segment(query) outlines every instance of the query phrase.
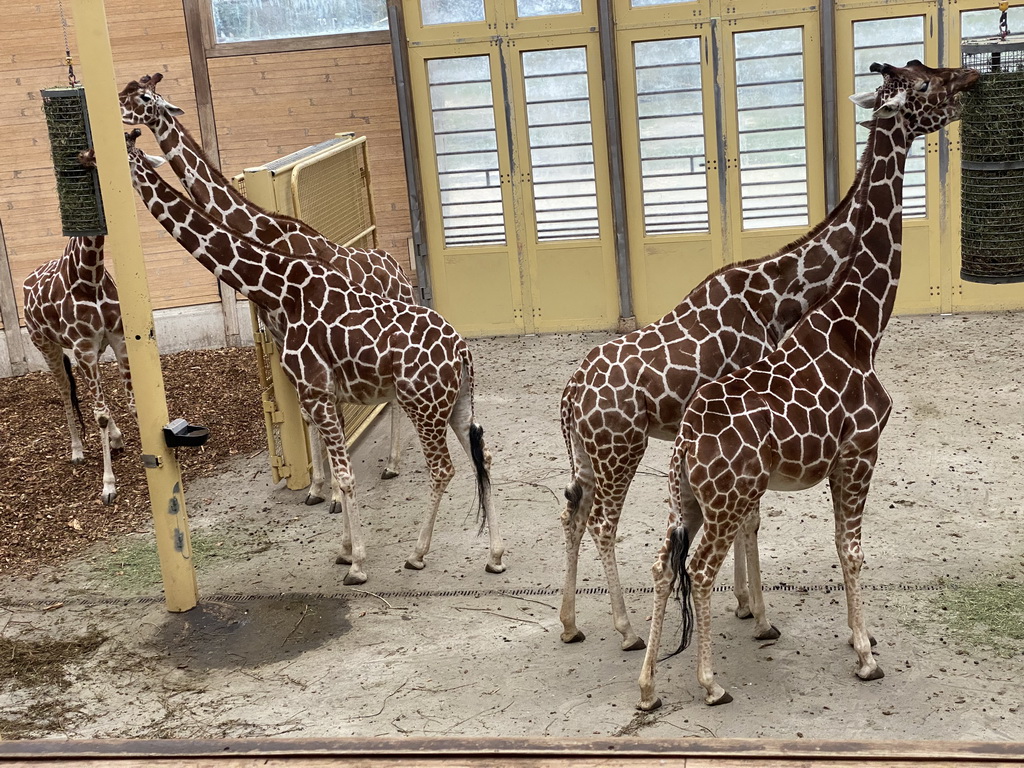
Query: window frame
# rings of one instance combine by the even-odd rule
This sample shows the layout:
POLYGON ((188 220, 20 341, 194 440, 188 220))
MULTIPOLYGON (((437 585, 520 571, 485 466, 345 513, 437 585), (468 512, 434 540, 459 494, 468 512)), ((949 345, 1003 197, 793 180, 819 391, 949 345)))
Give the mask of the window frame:
POLYGON ((203 53, 206 58, 214 58, 277 53, 370 45, 391 44, 391 33, 389 29, 362 32, 296 37, 292 37, 224 43, 217 43, 212 6, 213 0, 183 0, 186 15, 201 31, 203 53))

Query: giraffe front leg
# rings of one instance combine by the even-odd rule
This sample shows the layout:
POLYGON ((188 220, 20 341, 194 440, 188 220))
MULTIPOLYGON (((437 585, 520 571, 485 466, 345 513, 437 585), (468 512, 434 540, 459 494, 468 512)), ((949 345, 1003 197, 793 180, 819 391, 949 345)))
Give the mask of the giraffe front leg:
POLYGON ((84 462, 84 454, 80 426, 81 413, 77 397, 76 388, 70 359, 65 356, 60 345, 51 342, 41 336, 31 335, 30 339, 43 355, 60 393, 70 434, 71 464, 80 464, 84 462))
POLYGON ((83 376, 90 389, 93 399, 93 414, 100 431, 103 465, 103 486, 101 496, 104 504, 109 505, 113 504, 117 494, 114 474, 112 469, 111 448, 111 415, 102 391, 97 353, 91 349, 77 352, 83 376))
POLYGON ((389 404, 390 416, 390 428, 391 426, 389 456, 385 467, 381 475, 381 479, 391 479, 398 476, 401 457, 401 436, 400 431, 401 409, 395 400, 389 404))
MULTIPOLYGON (((137 414, 134 392, 125 341, 123 335, 113 334, 111 343, 128 402, 128 410, 134 419, 137 414)), ((120 455, 123 451, 123 433, 111 420, 111 445, 114 455, 120 455)))
POLYGON ((321 437, 330 462, 332 481, 332 498, 330 512, 342 512, 342 551, 335 562, 350 564, 349 570, 344 579, 344 585, 364 584, 368 578, 363 568, 365 553, 354 489, 354 479, 345 442, 344 425, 338 405, 332 395, 304 389, 298 391, 304 413, 308 414, 310 423, 315 426, 321 437))
POLYGON ((836 546, 843 572, 847 602, 848 624, 851 630, 850 642, 858 656, 858 667, 855 673, 858 678, 865 681, 881 679, 885 676, 870 650, 876 642, 867 630, 862 597, 860 591, 859 577, 864 558, 861 542, 861 528, 863 511, 873 472, 875 456, 874 450, 868 455, 845 459, 830 478, 835 516, 835 530, 836 546))

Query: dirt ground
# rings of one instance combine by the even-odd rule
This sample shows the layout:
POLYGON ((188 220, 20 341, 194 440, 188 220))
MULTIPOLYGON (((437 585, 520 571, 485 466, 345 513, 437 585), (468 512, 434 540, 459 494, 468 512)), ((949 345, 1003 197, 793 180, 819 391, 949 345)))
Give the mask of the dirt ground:
MULTIPOLYGON (((367 540, 369 581, 360 588, 343 587, 344 566, 335 565, 340 521, 323 507, 304 507, 304 494, 270 486, 265 454, 238 456, 218 475, 197 479, 186 488, 202 601, 192 612, 170 615, 163 606, 151 534, 143 529, 94 546, 67 565, 0 583, 0 737, 8 738, 333 736, 546 736, 737 737, 1024 741, 1024 480, 1020 471, 1024 448, 1024 315, 1008 313, 893 319, 879 355, 880 373, 895 399, 865 518, 865 599, 884 679, 865 684, 854 677, 827 489, 768 495, 760 545, 770 618, 783 632, 776 642, 752 641, 750 624, 732 616, 729 563, 720 578, 714 617, 716 672, 736 701, 713 709, 701 704, 692 648, 660 665, 657 685, 665 707, 649 715, 635 710, 641 653, 620 651, 595 550, 584 543, 578 608, 586 642, 563 646, 557 614, 564 560, 559 516, 568 467, 557 418, 560 389, 580 358, 606 334, 572 334, 473 341, 478 375, 476 410, 494 454, 495 502, 508 550, 505 574, 485 574, 486 538, 476 535, 470 467, 464 456, 441 509, 425 571, 403 570, 428 498, 425 467, 409 429, 401 477, 379 480, 387 448, 387 420, 376 425, 355 450, 357 490, 367 540)), ((619 561, 634 624, 643 628, 650 611, 649 569, 664 530, 668 444, 655 442, 633 487, 620 530, 619 561)), ((678 633, 678 613, 669 613, 666 634, 678 633)))

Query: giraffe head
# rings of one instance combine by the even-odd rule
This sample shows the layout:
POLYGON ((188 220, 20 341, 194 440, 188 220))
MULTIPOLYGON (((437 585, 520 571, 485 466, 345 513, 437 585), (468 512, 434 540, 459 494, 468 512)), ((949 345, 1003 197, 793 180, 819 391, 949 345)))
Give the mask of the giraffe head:
MULTIPOLYGON (((127 148, 129 155, 136 154, 145 158, 154 167, 158 167, 166 162, 165 158, 146 154, 135 146, 135 141, 142 134, 141 130, 136 128, 131 131, 124 134, 127 148)), ((95 149, 91 147, 89 149, 80 151, 77 157, 79 163, 85 167, 96 167, 95 149)))
POLYGON ((873 118, 896 118, 903 123, 911 137, 920 136, 937 130, 959 118, 962 93, 977 84, 980 74, 974 69, 932 68, 912 59, 902 68, 886 64, 873 63, 869 69, 884 76, 883 83, 873 92, 854 94, 849 98, 859 106, 873 110, 873 118))
POLYGON ((182 115, 184 111, 169 102, 156 92, 155 87, 162 79, 162 74, 158 72, 153 75, 145 75, 138 81, 132 81, 118 94, 123 123, 130 125, 146 125, 152 128, 161 120, 182 115))

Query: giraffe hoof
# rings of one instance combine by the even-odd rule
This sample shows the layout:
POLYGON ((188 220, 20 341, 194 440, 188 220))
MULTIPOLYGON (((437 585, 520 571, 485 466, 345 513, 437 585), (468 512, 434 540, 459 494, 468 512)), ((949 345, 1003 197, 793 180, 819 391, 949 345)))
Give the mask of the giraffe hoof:
MULTIPOLYGON (((324 498, 320 496, 316 495, 308 494, 304 501, 305 505, 309 506, 313 506, 324 502, 324 498)), ((335 511, 332 505, 331 513, 335 513, 335 511)))
POLYGON ((116 459, 120 457, 124 454, 124 449, 123 445, 121 446, 111 446, 111 458, 116 459))
POLYGON ((104 493, 102 496, 103 503, 108 506, 113 504, 117 496, 117 491, 112 491, 114 492, 104 493))
POLYGON ((581 631, 577 629, 574 634, 564 633, 561 634, 561 641, 567 644, 578 643, 585 640, 585 634, 581 631))
POLYGON ((405 569, 418 571, 425 569, 425 562, 421 559, 417 560, 410 558, 405 561, 404 567, 405 569))
POLYGON ((876 666, 865 673, 859 670, 858 670, 856 674, 858 678, 864 681, 869 681, 881 679, 884 677, 884 672, 880 667, 876 666))
POLYGON ((623 641, 622 648, 623 651, 631 651, 642 650, 646 648, 646 643, 642 638, 638 637, 631 642, 623 641))
POLYGON ((367 575, 364 573, 354 573, 350 570, 344 578, 343 583, 348 586, 353 586, 362 584, 367 581, 367 575))
POLYGON ((712 696, 712 695, 705 696, 705 703, 709 706, 717 706, 727 704, 733 702, 733 697, 726 691, 722 690, 720 694, 712 696))
POLYGON ((744 606, 740 606, 735 609, 735 616, 740 619, 744 620, 748 619, 753 618, 753 614, 749 607, 744 606))
POLYGON ((351 556, 343 553, 337 556, 335 562, 337 564, 350 565, 352 564, 352 560, 351 556))
POLYGON ((637 705, 637 709, 641 711, 648 712, 654 711, 660 708, 662 704, 660 697, 655 697, 652 701, 648 702, 641 700, 637 705))
POLYGON ((71 463, 74 465, 78 465, 83 464, 85 460, 84 456, 73 456, 71 459, 71 463))
POLYGON ((754 639, 759 640, 771 640, 778 639, 781 635, 781 631, 773 625, 771 625, 768 630, 754 634, 754 639))
POLYGON ((338 514, 342 512, 342 504, 338 501, 332 501, 330 507, 328 511, 331 514, 338 514))
POLYGON ((485 566, 485 570, 487 573, 498 574, 502 573, 506 570, 506 566, 500 563, 494 564, 489 562, 485 566))
POLYGON ((385 468, 381 474, 381 479, 387 480, 388 479, 393 479, 399 475, 398 471, 389 468, 385 468))

